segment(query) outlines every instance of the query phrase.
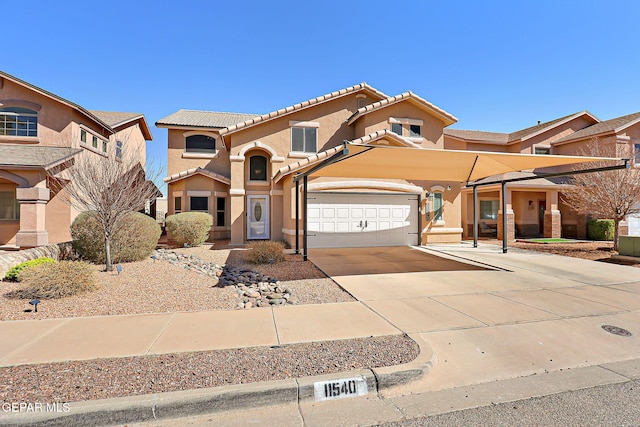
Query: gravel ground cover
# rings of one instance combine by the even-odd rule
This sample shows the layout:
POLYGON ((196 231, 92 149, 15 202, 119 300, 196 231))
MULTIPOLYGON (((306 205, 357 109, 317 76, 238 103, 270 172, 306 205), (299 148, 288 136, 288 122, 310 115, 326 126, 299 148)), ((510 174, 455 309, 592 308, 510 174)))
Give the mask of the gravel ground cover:
POLYGON ((287 345, 277 348, 263 347, 202 352, 91 360, 8 367, 0 368, 0 402, 69 402, 211 387, 301 377, 357 369, 396 365, 408 362, 416 358, 419 353, 419 346, 408 337, 401 335, 287 345))
MULTIPOLYGON (((604 241, 587 241, 583 242, 563 243, 551 243, 545 244, 529 242, 508 242, 509 248, 516 248, 548 253, 553 254, 578 258, 608 262, 621 263, 616 260, 611 259, 611 255, 617 255, 613 248, 613 243, 604 241)), ((502 241, 493 239, 491 240, 482 240, 483 243, 488 243, 501 245, 502 241)))
MULTIPOLYGON (((176 266, 164 261, 148 260, 123 264, 123 273, 100 271, 104 266, 96 266, 100 289, 86 294, 60 299, 43 301, 38 307, 38 313, 26 312, 30 307, 26 300, 8 299, 4 295, 20 287, 20 283, 0 282, 0 320, 19 320, 70 317, 156 313, 228 309, 236 309, 239 301, 233 287, 216 287, 217 279, 176 266)), ((245 260, 247 250, 207 244, 196 248, 182 248, 175 251, 196 256, 209 262, 249 268, 277 278, 286 286, 292 289, 292 296, 296 304, 312 304, 353 301, 352 297, 308 261, 302 261, 301 255, 287 255, 286 261, 273 265, 254 265, 245 260)))

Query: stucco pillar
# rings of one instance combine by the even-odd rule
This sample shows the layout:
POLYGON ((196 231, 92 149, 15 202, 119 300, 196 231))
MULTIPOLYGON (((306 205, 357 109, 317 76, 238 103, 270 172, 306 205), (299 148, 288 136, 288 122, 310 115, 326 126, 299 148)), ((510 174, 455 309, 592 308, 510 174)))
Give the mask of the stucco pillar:
MULTIPOLYGON (((507 240, 511 241, 515 240, 515 217, 514 212, 512 206, 512 194, 511 190, 507 189, 506 196, 506 210, 507 232, 507 240)), ((503 229, 502 225, 503 217, 503 212, 501 207, 498 212, 498 225, 497 229, 498 231, 497 238, 502 241, 503 235, 503 229)), ((502 192, 500 195, 500 205, 502 208, 502 192)))
POLYGON ((48 244, 48 235, 45 224, 46 212, 46 204, 50 198, 50 192, 49 188, 43 187, 31 187, 27 188, 16 188, 16 197, 20 206, 20 229, 16 236, 16 245, 22 248, 34 247, 48 244))
POLYGON ((546 191, 546 204, 544 216, 544 238, 560 238, 562 234, 561 218, 561 214, 558 208, 558 191, 546 191))
POLYGON ((244 172, 244 156, 231 156, 231 187, 229 192, 230 198, 231 239, 230 245, 243 245, 245 241, 246 216, 245 203, 244 172))

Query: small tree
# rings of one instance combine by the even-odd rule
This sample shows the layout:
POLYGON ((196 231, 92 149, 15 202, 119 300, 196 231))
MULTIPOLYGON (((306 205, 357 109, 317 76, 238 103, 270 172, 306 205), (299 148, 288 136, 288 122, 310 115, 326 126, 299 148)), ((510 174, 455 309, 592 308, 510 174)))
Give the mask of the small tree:
MULTIPOLYGON (((573 186, 563 191, 562 198, 569 206, 579 213, 603 219, 612 219, 614 223, 614 250, 618 250, 619 223, 630 215, 640 213, 640 170, 634 167, 626 169, 588 173, 573 176, 571 180, 573 186)), ((614 157, 633 158, 630 145, 618 145, 614 142, 610 143, 605 143, 595 137, 580 153, 580 155, 602 157, 614 157)), ((611 166, 609 162, 591 163, 593 168, 611 166)))
POLYGON ((74 164, 57 176, 55 171, 50 172, 49 176, 52 190, 58 193, 62 201, 80 212, 87 212, 97 220, 100 228, 97 232, 103 233, 106 259, 105 266, 107 271, 112 271, 111 242, 119 219, 127 213, 139 211, 143 209, 147 200, 154 199, 159 191, 151 179, 158 176, 159 172, 152 171, 150 179, 133 153, 126 153, 118 160, 110 157, 105 157, 87 150, 75 155, 74 164))

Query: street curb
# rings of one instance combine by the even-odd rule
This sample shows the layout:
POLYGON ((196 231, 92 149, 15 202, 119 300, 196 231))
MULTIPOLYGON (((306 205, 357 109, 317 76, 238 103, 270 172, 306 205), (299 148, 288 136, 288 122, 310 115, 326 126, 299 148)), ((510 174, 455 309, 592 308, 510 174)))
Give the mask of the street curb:
POLYGON ((83 425, 124 425, 129 423, 150 421, 234 410, 314 400, 314 382, 348 378, 361 377, 366 380, 369 394, 377 394, 382 390, 406 384, 423 377, 431 371, 437 359, 428 343, 416 335, 408 334, 420 346, 420 352, 417 358, 408 363, 394 366, 350 371, 292 379, 171 392, 69 403, 70 412, 24 412, 18 413, 0 412, 0 426, 19 426, 60 427, 83 425))

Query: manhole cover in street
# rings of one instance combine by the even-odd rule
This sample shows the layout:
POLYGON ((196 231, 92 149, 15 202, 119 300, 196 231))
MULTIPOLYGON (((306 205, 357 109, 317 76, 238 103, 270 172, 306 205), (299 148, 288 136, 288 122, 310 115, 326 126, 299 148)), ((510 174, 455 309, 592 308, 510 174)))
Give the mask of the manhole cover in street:
POLYGON ((632 336, 632 333, 622 328, 610 325, 602 325, 602 329, 606 330, 605 331, 616 335, 628 337, 632 336))

